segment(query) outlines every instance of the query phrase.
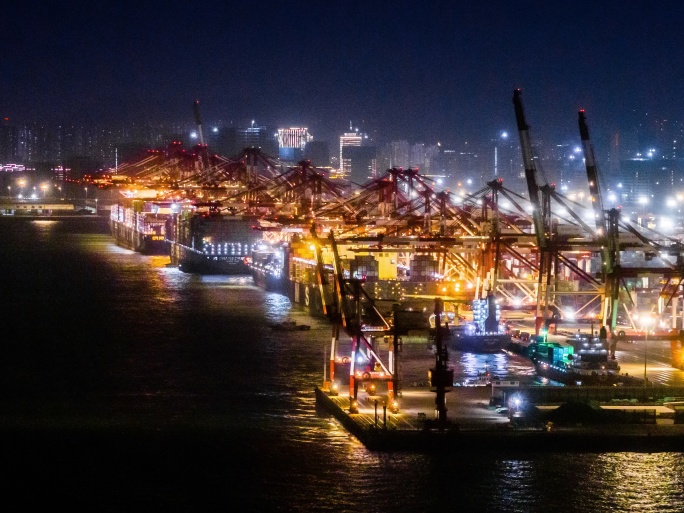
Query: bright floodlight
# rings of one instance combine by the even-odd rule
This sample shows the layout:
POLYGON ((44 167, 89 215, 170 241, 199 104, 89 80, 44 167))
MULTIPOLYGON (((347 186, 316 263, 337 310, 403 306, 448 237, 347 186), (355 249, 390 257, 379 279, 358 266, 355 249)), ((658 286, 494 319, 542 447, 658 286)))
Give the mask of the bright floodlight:
POLYGON ((654 320, 650 314, 651 313, 643 313, 638 316, 638 319, 640 324, 643 328, 647 328, 653 324, 654 320))
POLYGON ((661 219, 660 224, 660 228, 666 230, 671 230, 674 226, 674 221, 672 218, 663 216, 661 219))
POLYGON ((666 203, 667 207, 674 208, 676 205, 676 200, 673 198, 667 198, 666 203))
POLYGON ((644 205, 648 204, 649 201, 647 197, 644 196, 640 196, 638 199, 638 203, 642 205, 644 205))

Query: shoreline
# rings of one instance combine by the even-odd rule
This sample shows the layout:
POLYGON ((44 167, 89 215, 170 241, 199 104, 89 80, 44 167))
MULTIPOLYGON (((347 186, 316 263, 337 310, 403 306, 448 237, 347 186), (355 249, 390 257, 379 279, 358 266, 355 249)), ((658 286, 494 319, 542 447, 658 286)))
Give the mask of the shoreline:
POLYGON ((442 430, 424 417, 411 428, 397 422, 399 415, 389 415, 390 422, 386 422, 386 417, 380 416, 379 421, 369 420, 367 415, 348 413, 348 398, 330 395, 320 387, 315 387, 316 406, 338 420, 344 428, 370 450, 385 452, 427 452, 453 450, 464 452, 637 452, 684 452, 684 424, 611 424, 570 427, 555 427, 549 431, 538 428, 517 428, 508 423, 489 423, 460 416, 457 421, 448 421, 442 430))

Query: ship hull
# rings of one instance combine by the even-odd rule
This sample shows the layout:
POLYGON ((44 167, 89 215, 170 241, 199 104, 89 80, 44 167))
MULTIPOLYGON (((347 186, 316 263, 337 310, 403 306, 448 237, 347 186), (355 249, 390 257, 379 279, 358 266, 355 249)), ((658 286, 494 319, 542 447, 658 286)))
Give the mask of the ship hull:
POLYGON ((247 263, 253 249, 261 239, 261 234, 253 229, 254 219, 234 216, 199 214, 190 212, 179 216, 172 216, 167 231, 171 264, 188 273, 205 274, 250 275, 250 269, 247 263))
POLYGON ((138 231, 133 227, 114 220, 110 220, 110 232, 115 239, 117 245, 146 255, 169 255, 169 247, 167 242, 162 235, 154 235, 142 233, 138 231))
POLYGON ((509 346, 511 339, 509 335, 501 334, 493 334, 489 335, 452 335, 450 345, 452 349, 464 352, 481 353, 487 354, 500 352, 509 346))
POLYGON ((248 275, 250 271, 242 256, 214 255, 208 255, 177 243, 171 243, 171 263, 177 266, 179 270, 189 273, 200 274, 248 275))
POLYGON ((284 293, 287 289, 287 281, 280 275, 276 276, 261 269, 257 269, 250 265, 250 273, 253 279, 255 285, 267 291, 284 293))
POLYGON ((316 316, 324 316, 323 302, 321 296, 320 289, 315 283, 306 283, 288 280, 281 291, 285 293, 291 302, 306 310, 310 314, 316 316))
POLYGON ((625 377, 618 374, 599 372, 598 371, 586 373, 582 373, 569 369, 562 369, 540 361, 534 362, 537 375, 542 377, 568 385, 606 386, 610 386, 625 381, 625 377))

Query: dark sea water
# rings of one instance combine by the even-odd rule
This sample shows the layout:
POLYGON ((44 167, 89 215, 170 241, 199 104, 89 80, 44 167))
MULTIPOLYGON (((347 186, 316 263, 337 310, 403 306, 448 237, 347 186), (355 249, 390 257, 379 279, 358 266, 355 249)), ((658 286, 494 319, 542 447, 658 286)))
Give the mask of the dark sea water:
POLYGON ((143 256, 115 246, 104 225, 91 219, 48 221, 0 219, 0 290, 2 297, 0 376, 0 457, 4 477, 0 477, 0 500, 7 511, 59 510, 105 512, 149 511, 416 512, 679 512, 684 511, 684 455, 677 453, 576 454, 572 452, 506 455, 452 451, 438 455, 371 453, 328 416, 316 411, 313 388, 320 383, 330 328, 325 321, 311 318, 292 307, 286 297, 256 289, 248 277, 193 276, 165 266, 169 259, 143 256), (312 325, 309 332, 283 333, 271 331, 268 324, 289 318, 312 325))

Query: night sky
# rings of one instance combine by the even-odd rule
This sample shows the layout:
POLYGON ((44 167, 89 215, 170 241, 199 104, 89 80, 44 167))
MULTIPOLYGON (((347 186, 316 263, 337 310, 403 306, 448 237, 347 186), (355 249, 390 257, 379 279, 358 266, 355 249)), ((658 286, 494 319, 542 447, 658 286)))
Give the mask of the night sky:
POLYGON ((3 8, 0 54, 0 115, 16 122, 168 122, 193 123, 192 102, 199 98, 205 123, 255 121, 270 126, 308 126, 317 140, 343 132, 350 124, 386 139, 402 137, 412 142, 461 141, 477 137, 494 138, 500 130, 516 130, 511 91, 522 88, 528 122, 536 136, 577 138, 577 110, 584 107, 592 132, 624 129, 646 119, 684 120, 684 2, 678 1, 430 1, 254 1, 154 2, 138 1, 64 2, 27 0, 3 8))

